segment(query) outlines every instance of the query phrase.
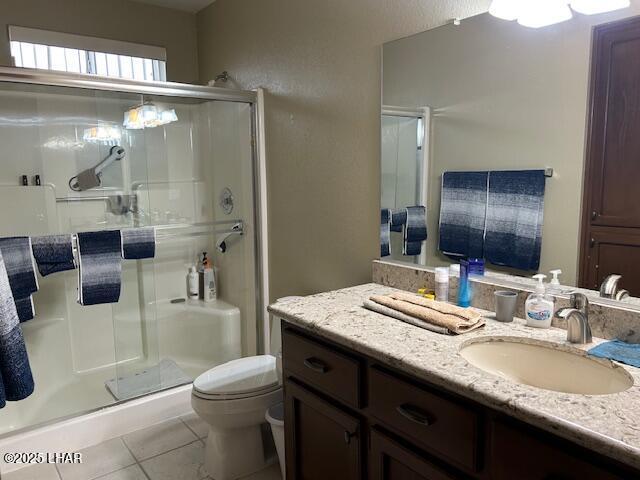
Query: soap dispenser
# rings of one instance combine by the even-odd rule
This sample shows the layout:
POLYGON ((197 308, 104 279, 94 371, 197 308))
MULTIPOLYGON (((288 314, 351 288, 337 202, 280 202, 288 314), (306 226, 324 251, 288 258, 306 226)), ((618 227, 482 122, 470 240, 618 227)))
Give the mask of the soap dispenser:
POLYGON ((549 273, 553 276, 549 283, 548 294, 556 294, 561 293, 561 285, 559 280, 559 276, 563 271, 559 269, 549 271, 549 273))
POLYGON ((535 292, 529 295, 525 304, 525 312, 527 325, 536 328, 549 328, 554 314, 554 303, 553 298, 546 293, 546 288, 544 282, 546 275, 542 274, 537 274, 532 277, 538 281, 535 292))

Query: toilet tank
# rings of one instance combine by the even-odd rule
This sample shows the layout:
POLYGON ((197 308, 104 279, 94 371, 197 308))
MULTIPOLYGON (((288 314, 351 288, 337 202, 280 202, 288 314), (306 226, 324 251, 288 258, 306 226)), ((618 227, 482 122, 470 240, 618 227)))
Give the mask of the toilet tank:
POLYGON ((157 302, 158 344, 159 358, 172 358, 190 376, 194 378, 201 373, 219 364, 242 357, 241 317, 239 308, 221 300, 210 302, 188 300, 182 303, 172 303, 168 300, 157 302))

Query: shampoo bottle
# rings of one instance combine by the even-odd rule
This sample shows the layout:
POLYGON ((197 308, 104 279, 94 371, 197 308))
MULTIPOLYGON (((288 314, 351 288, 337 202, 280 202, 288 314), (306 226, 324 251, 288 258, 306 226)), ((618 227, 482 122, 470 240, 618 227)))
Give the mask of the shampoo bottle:
POLYGON ((552 297, 547 295, 544 280, 547 276, 543 274, 537 274, 532 277, 538 281, 535 292, 529 295, 526 301, 525 306, 526 321, 528 326, 539 328, 550 328, 554 312, 554 302, 552 297))
POLYGON ((198 274, 196 270, 196 266, 191 266, 188 273, 187 278, 187 294, 189 299, 198 299, 199 295, 198 288, 198 274))

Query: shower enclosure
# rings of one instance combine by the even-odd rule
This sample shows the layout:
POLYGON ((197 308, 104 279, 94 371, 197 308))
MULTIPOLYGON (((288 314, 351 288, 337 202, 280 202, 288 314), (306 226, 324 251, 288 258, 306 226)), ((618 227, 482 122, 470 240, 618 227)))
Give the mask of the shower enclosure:
POLYGON ((36 387, 34 393, 24 401, 10 402, 0 412, 0 435, 60 418, 73 416, 125 400, 191 382, 195 376, 220 363, 264 350, 266 285, 263 281, 263 179, 259 151, 260 112, 259 93, 170 83, 139 82, 0 67, 0 236, 40 235, 155 225, 157 242, 155 259, 123 262, 121 299, 115 304, 82 306, 77 303, 77 270, 39 277, 40 290, 34 295, 36 317, 22 325, 36 387), (186 273, 203 251, 213 260, 218 280, 218 300, 211 302, 187 299, 186 273), (102 164, 100 184, 91 188, 81 182, 79 173, 90 171, 108 157, 115 145, 124 149, 124 157, 102 164), (224 253, 215 247, 226 236, 224 253))

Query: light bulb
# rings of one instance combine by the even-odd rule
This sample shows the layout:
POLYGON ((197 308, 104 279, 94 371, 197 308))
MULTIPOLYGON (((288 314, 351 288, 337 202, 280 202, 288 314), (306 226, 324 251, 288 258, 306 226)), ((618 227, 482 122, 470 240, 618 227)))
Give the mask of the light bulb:
POLYGON ((531 28, 538 28, 562 22, 572 18, 572 12, 568 5, 566 0, 528 0, 523 2, 520 14, 517 19, 519 24, 531 28))
POLYGON ((516 20, 520 13, 523 1, 524 0, 493 0, 490 6, 489 11, 491 15, 501 19, 509 21, 516 20))
POLYGON ((588 15, 602 13, 616 10, 629 7, 630 5, 630 0, 572 0, 570 3, 572 9, 579 13, 588 15))

